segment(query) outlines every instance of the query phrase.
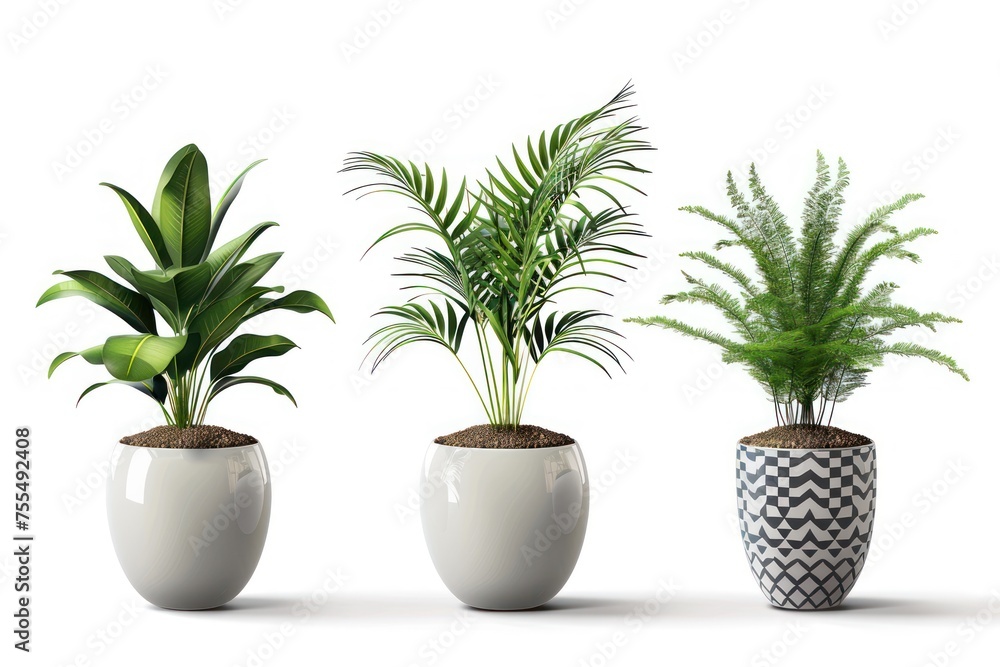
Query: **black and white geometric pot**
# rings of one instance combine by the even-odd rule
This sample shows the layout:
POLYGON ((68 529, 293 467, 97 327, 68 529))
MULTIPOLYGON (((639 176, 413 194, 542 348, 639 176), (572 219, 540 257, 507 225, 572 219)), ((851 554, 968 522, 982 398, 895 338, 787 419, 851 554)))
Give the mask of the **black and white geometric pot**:
POLYGON ((786 449, 757 447, 740 444, 737 450, 737 491, 739 524, 749 565, 763 592, 772 605, 785 609, 817 610, 835 607, 841 604, 856 582, 867 556, 874 521, 876 486, 876 457, 874 444, 850 448, 816 449, 786 449))

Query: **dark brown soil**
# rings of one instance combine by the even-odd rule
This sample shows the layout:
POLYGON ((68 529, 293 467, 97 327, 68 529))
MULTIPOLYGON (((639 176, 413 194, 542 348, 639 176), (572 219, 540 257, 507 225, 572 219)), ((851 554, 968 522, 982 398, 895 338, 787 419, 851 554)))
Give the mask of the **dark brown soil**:
POLYGON ((123 437, 120 442, 127 445, 156 448, 206 449, 236 447, 254 444, 259 442, 251 436, 234 432, 221 427, 207 425, 197 426, 181 429, 175 426, 162 425, 140 433, 123 437))
POLYGON ((861 446, 871 444, 871 440, 865 436, 849 432, 836 427, 820 425, 790 425, 786 426, 777 426, 766 431, 742 438, 739 442, 750 446, 795 449, 828 448, 841 448, 861 446))
POLYGON ((438 437, 433 441, 438 444, 460 447, 500 449, 525 449, 555 447, 569 445, 575 441, 569 436, 532 425, 523 425, 516 427, 496 427, 486 424, 471 427, 448 435, 438 437))

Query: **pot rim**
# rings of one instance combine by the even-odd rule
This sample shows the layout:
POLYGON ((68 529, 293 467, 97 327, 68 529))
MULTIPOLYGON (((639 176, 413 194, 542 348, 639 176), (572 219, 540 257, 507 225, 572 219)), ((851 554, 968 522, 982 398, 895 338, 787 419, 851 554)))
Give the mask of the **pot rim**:
POLYGON ((448 445, 431 441, 430 446, 445 447, 458 450, 501 452, 536 452, 576 447, 579 448, 579 442, 574 439, 571 443, 564 445, 545 447, 517 448, 483 447, 463 447, 452 445, 448 445))
POLYGON ((221 452, 241 450, 241 449, 262 448, 262 443, 260 441, 251 444, 229 447, 212 447, 206 448, 184 447, 150 447, 138 445, 131 445, 120 442, 115 442, 115 447, 125 447, 140 450, 162 451, 173 452, 221 452))
POLYGON ((777 451, 805 452, 840 451, 850 451, 868 447, 874 448, 876 444, 874 440, 866 444, 847 447, 827 447, 805 448, 797 447, 793 448, 789 447, 767 447, 755 445, 750 445, 743 443, 737 442, 737 448, 743 447, 762 450, 777 451))

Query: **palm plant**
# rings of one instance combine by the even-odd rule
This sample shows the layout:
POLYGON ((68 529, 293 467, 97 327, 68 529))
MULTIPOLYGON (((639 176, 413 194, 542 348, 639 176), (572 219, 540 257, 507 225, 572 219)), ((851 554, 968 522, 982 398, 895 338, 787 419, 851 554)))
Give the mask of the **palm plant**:
POLYGON ((559 312, 553 307, 558 295, 574 290, 603 291, 579 280, 585 277, 617 279, 611 271, 631 266, 626 261, 639 255, 618 244, 621 238, 646 235, 611 190, 613 184, 641 193, 623 177, 646 172, 629 161, 631 154, 651 149, 648 143, 635 136, 643 129, 634 117, 619 121, 615 115, 631 107, 632 87, 628 85, 603 106, 527 142, 525 151, 513 150, 512 162, 497 161, 497 167, 473 186, 464 178, 458 188, 450 189, 446 170, 436 179, 431 168, 368 152, 351 153, 344 171, 371 171, 378 181, 354 190, 401 194, 422 217, 396 225, 380 236, 371 247, 402 233, 424 232, 436 239, 439 248, 419 247, 397 258, 413 269, 400 275, 413 280, 405 289, 417 293, 403 304, 384 308, 375 314, 392 319, 370 336, 373 370, 395 351, 415 342, 429 342, 446 348, 463 367, 493 427, 518 427, 536 369, 545 356, 559 352, 577 355, 608 372, 607 363, 620 364, 619 334, 598 321, 607 314, 591 309, 559 312), (470 327, 475 337, 482 373, 470 370, 459 354, 470 327))
POLYGON ((738 189, 730 172, 727 178, 727 194, 736 213, 735 220, 693 205, 681 209, 721 225, 729 235, 715 245, 715 250, 738 246, 750 253, 756 268, 756 281, 736 266, 704 251, 681 253, 721 274, 738 289, 738 297, 721 285, 683 273, 691 289, 664 297, 661 303, 690 302, 707 304, 717 309, 736 332, 735 339, 667 317, 632 318, 626 321, 658 326, 722 347, 724 362, 744 365, 773 401, 778 425, 831 423, 835 406, 865 384, 868 374, 888 356, 921 357, 941 365, 968 380, 967 376, 951 357, 909 341, 887 341, 891 333, 914 326, 934 330, 937 324, 960 321, 937 312, 925 313, 894 303, 891 297, 899 285, 883 281, 866 290, 864 284, 875 263, 886 257, 919 262, 920 258, 906 247, 912 240, 937 233, 923 226, 902 233, 887 221, 892 214, 923 196, 911 193, 877 209, 849 232, 839 248, 834 243, 850 173, 840 159, 835 180, 821 153, 817 154, 817 178, 805 201, 801 234, 797 242, 786 219, 762 184, 754 166, 749 171, 750 200, 738 189))
POLYGON ((266 296, 284 289, 257 285, 283 254, 278 251, 243 260, 252 243, 276 222, 262 222, 230 242, 214 247, 221 224, 242 186, 246 174, 262 160, 250 164, 228 187, 213 210, 210 201, 208 168, 204 154, 193 144, 180 149, 166 164, 149 211, 125 189, 103 182, 119 196, 156 267, 142 271, 125 258, 111 255, 104 257, 108 265, 129 287, 91 270, 55 271, 69 280, 54 285, 42 295, 37 305, 65 297, 84 297, 116 315, 138 333, 109 337, 105 342, 79 352, 65 352, 53 359, 48 376, 67 360, 78 356, 92 364, 104 366, 113 379, 88 386, 79 399, 104 385, 128 384, 158 402, 168 423, 183 428, 203 424, 209 404, 224 390, 244 383, 264 385, 296 402, 289 390, 267 378, 237 374, 255 359, 281 355, 297 346, 281 335, 233 334, 251 318, 280 309, 303 313, 317 310, 333 320, 328 306, 315 293, 299 290, 278 298, 266 296), (157 314, 173 335, 159 336, 157 314))

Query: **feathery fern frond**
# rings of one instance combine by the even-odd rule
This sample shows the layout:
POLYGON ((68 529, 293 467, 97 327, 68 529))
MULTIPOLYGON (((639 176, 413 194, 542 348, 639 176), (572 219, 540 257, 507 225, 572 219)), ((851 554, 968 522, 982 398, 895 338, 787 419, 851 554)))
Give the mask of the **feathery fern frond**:
POLYGON ((727 175, 727 194, 737 215, 734 220, 694 205, 680 209, 721 225, 730 235, 715 245, 715 250, 739 246, 748 252, 756 270, 757 281, 733 264, 703 250, 680 254, 718 271, 739 289, 739 293, 682 272, 691 289, 665 296, 661 303, 694 302, 708 304, 720 312, 735 332, 736 340, 667 317, 630 318, 631 322, 660 327, 715 344, 723 349, 723 362, 741 364, 775 403, 778 423, 829 423, 836 405, 867 384, 867 375, 890 355, 923 357, 967 379, 966 373, 948 355, 908 342, 887 342, 887 337, 896 331, 918 326, 935 331, 938 324, 960 321, 939 312, 922 313, 891 300, 899 285, 885 280, 864 292, 864 284, 874 265, 887 257, 919 262, 919 257, 907 247, 910 242, 937 232, 922 226, 902 233, 888 222, 890 216, 923 196, 911 193, 876 209, 863 221, 848 232, 840 247, 835 242, 850 174, 843 160, 838 160, 835 178, 822 154, 817 152, 816 179, 805 200, 801 233, 796 240, 785 218, 760 181, 755 165, 749 171, 750 199, 739 190, 731 173, 727 175))

